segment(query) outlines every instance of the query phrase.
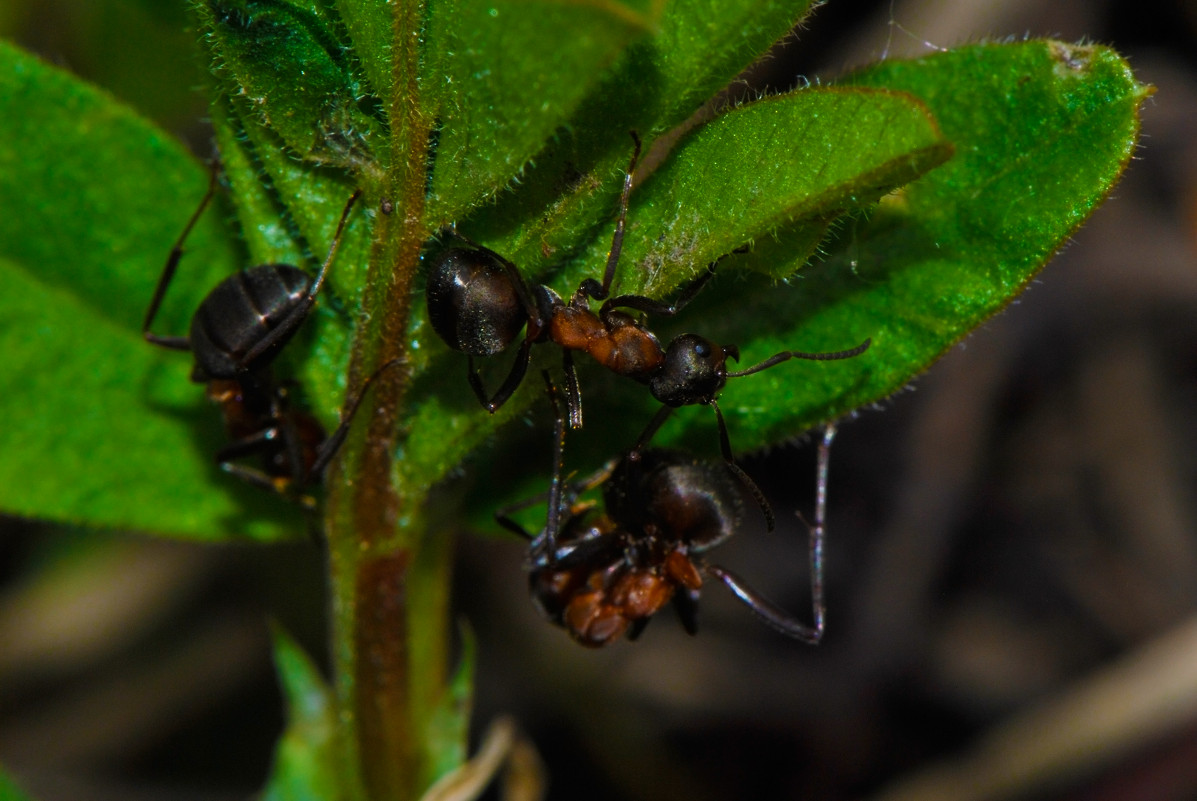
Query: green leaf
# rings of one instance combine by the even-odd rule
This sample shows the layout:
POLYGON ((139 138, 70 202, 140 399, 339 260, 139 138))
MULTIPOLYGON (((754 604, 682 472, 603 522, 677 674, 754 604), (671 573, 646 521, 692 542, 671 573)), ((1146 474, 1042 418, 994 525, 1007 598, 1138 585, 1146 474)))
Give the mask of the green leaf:
POLYGON ((637 127, 646 133, 666 131, 681 123, 805 19, 814 4, 808 0, 682 0, 667 4, 657 36, 650 42, 646 42, 625 61, 622 72, 612 81, 615 89, 602 99, 611 111, 621 107, 635 109, 637 127), (650 60, 656 80, 645 80, 634 67, 650 60))
MULTIPOLYGON (((779 251, 766 236, 750 254, 731 256, 720 264, 717 277, 676 320, 662 323, 663 338, 686 329, 741 348, 743 367, 785 350, 824 351, 846 349, 871 336, 871 350, 850 360, 822 362, 789 361, 755 375, 731 379, 719 399, 737 453, 785 438, 895 393, 960 339, 1010 302, 1109 192, 1136 147, 1139 105, 1151 90, 1135 81, 1124 61, 1108 48, 1070 46, 1048 40, 1009 44, 980 45, 908 62, 887 62, 853 78, 850 84, 910 92, 927 104, 956 153, 948 162, 885 198, 872 213, 839 223, 836 242, 826 257, 785 282, 733 274, 740 261, 779 251)), ((587 428, 570 436, 567 469, 583 471, 631 445, 657 408, 644 388, 579 360, 587 428)), ((549 469, 549 438, 534 433, 483 459, 475 470, 486 477, 470 500, 486 519, 499 503, 534 494, 549 469), (542 466, 539 481, 527 486, 507 466, 513 458, 525 459, 530 447, 542 466)), ((705 409, 681 409, 656 437, 658 446, 685 442, 713 456, 718 450, 713 414, 705 409)), ((467 417, 444 427, 449 448, 466 438, 467 417)), ((544 393, 539 381, 528 380, 524 397, 530 404, 544 393)), ((781 229, 782 242, 802 231, 801 225, 781 229)), ((494 386, 511 356, 487 378, 494 386)), ((651 244, 653 229, 635 234, 651 244)), ((851 152, 859 143, 845 140, 842 150, 851 152)), ((627 253, 648 246, 630 243, 627 253)))
POLYGON ((335 7, 354 47, 354 56, 361 64, 373 94, 384 106, 393 101, 394 85, 394 70, 392 61, 395 30, 394 13, 394 4, 377 2, 377 0, 335 0, 335 7))
POLYGON ((490 238, 501 244, 501 253, 523 266, 548 253, 568 256, 574 252, 580 235, 603 228, 620 189, 628 151, 628 131, 636 131, 648 142, 682 124, 807 16, 813 3, 803 0, 672 0, 666 3, 652 35, 640 39, 627 49, 521 181, 509 203, 481 209, 474 222, 490 238))
POLYGON ((331 801, 345 796, 336 753, 334 699, 318 670, 303 650, 282 629, 274 627, 274 657, 287 711, 287 726, 276 747, 272 768, 260 801, 331 801))
POLYGON ((424 781, 427 785, 461 766, 467 761, 469 725, 472 708, 474 680, 476 665, 476 639, 468 626, 462 625, 461 630, 461 650, 458 666, 444 696, 433 712, 428 729, 429 752, 433 755, 433 761, 428 766, 429 774, 424 781))
MULTIPOLYGON (((230 528, 255 539, 303 532, 298 516, 285 505, 218 472, 211 455, 225 440, 218 411, 203 400, 203 388, 189 381, 190 357, 150 347, 141 338, 142 318, 170 248, 207 187, 207 172, 176 142, 108 96, 14 48, 0 43, 0 130, 6 141, 23 142, 22 148, 0 149, 0 204, 10 212, 0 216, 0 269, 6 289, 0 296, 0 344, 11 380, 0 398, 5 424, 0 430, 0 507, 7 513, 107 527, 166 532, 204 538, 227 537, 230 528)), ((208 214, 187 243, 187 253, 154 328, 160 333, 184 333, 197 301, 239 262, 215 214, 208 214)))
POLYGON ((283 0, 207 0, 200 8, 209 30, 210 44, 217 61, 217 73, 223 75, 261 123, 281 137, 295 154, 323 163, 329 163, 353 169, 372 167, 371 141, 376 137, 374 121, 357 105, 362 89, 352 72, 348 53, 318 14, 283 0))
MULTIPOLYGON (((1014 296, 1111 187, 1134 145, 1137 106, 1145 91, 1110 50, 1030 42, 972 47, 913 62, 889 62, 853 79, 852 88, 809 90, 740 107, 685 136, 655 174, 634 192, 618 287, 662 297, 736 245, 753 241, 754 251, 721 261, 720 275, 678 322, 722 342, 739 344, 748 365, 782 350, 841 350, 872 336, 873 348, 855 360, 788 364, 730 384, 722 399, 737 451, 764 443, 889 395, 1014 296), (727 274, 744 269, 785 277, 801 266, 837 213, 866 207, 880 194, 928 170, 946 156, 946 141, 957 145, 957 157, 838 230, 840 250, 790 280, 791 288, 727 274)), ((0 196, 23 213, 7 220, 2 267, 11 274, 2 342, 23 379, 10 394, 0 503, 15 513, 205 536, 233 525, 255 538, 279 537, 286 505, 220 476, 209 460, 223 439, 218 414, 186 380, 187 358, 146 347, 140 340, 141 297, 148 298, 170 244, 202 191, 203 173, 173 144, 103 96, 12 50, 5 50, 4 133, 42 146, 4 164, 0 196), (123 165, 118 175, 96 174, 100 163, 123 165)), ((209 216, 197 230, 156 330, 182 333, 198 299, 240 262, 321 262, 352 182, 340 171, 316 169, 292 158, 284 136, 263 124, 244 97, 219 102, 214 114, 251 259, 237 260, 209 216)), ((398 464, 404 485, 417 496, 486 440, 497 423, 518 417, 542 392, 533 380, 493 419, 478 410, 465 382, 465 360, 430 335, 418 314, 412 323, 408 366, 413 377, 398 464)), ((566 292, 602 270, 614 203, 603 195, 616 173, 558 195, 548 212, 523 190, 503 195, 463 223, 467 231, 518 261, 532 275, 564 262, 553 283, 566 292)), ((299 377, 326 426, 335 423, 366 270, 375 208, 353 217, 325 297, 283 358, 286 374, 299 377)), ((735 58, 712 58, 710 68, 686 48, 733 39, 713 31, 702 39, 695 5, 669 5, 655 30, 631 45, 577 107, 559 152, 579 153, 579 136, 592 137, 591 165, 627 162, 627 132, 595 125, 584 113, 615 102, 607 93, 633 57, 658 60, 657 71, 680 81, 687 63, 708 83, 735 58)), ((620 442, 637 434, 654 408, 643 387, 584 366, 589 421, 620 442)), ((661 433, 662 444, 696 428, 709 439, 710 414, 687 409, 661 433)), ((373 26, 362 6, 343 21, 351 39, 373 26)), ((497 385, 511 354, 486 366, 487 385, 497 385)), ((527 177, 535 185, 559 151, 553 149, 527 177)), ((527 147, 534 124, 496 152, 527 147)), ((465 116, 460 125, 495 125, 498 118, 465 116)), ((652 114, 680 113, 681 106, 666 103, 652 114)), ((374 56, 354 53, 363 70, 374 56)))
POLYGON ((32 801, 32 797, 23 792, 11 778, 6 771, 0 768, 0 801, 32 801))
MULTIPOLYGON (((703 272, 709 263, 743 245, 794 223, 821 234, 827 222, 847 210, 862 208, 947 160, 953 150, 924 106, 913 96, 890 92, 853 89, 812 89, 744 105, 703 126, 679 144, 667 161, 638 192, 628 221, 629 243, 623 253, 619 291, 658 296, 703 272)), ((592 271, 603 263, 608 243, 599 240, 586 260, 592 271)), ((786 266, 792 271, 804 263, 810 251, 796 254, 786 266)), ((760 270, 779 275, 777 266, 756 264, 760 270)))
POLYGON ((923 99, 956 149, 955 158, 887 199, 868 219, 842 229, 840 248, 822 263, 803 272, 788 290, 757 282, 738 288, 720 302, 751 312, 719 318, 711 329, 740 343, 747 365, 787 348, 810 350, 845 348, 869 336, 874 344, 864 356, 841 362, 783 365, 743 380, 733 379, 721 400, 738 449, 760 445, 893 394, 975 327, 1011 302, 1110 191, 1136 147, 1139 105, 1152 89, 1136 82, 1126 63, 1111 49, 1046 41, 976 45, 914 61, 882 63, 850 79, 851 84, 909 92, 923 99))
MULTIPOLYGON (((830 220, 842 211, 875 201, 879 195, 909 181, 947 159, 952 151, 923 105, 912 96, 888 91, 834 89, 804 91, 739 107, 691 134, 647 183, 633 194, 624 249, 616 279, 617 294, 644 292, 658 298, 707 269, 708 264, 741 245, 795 223, 807 232, 807 250, 780 263, 789 270, 802 263, 830 220)), ((478 414, 472 400, 446 408, 454 388, 438 381, 432 385, 439 398, 415 392, 416 416, 400 470, 413 485, 450 467, 489 435, 490 421, 478 414)), ((570 294, 584 277, 601 277, 610 238, 597 239, 576 265, 553 280, 562 295, 570 294)), ((440 349, 460 396, 469 396, 463 376, 465 357, 440 349)), ((507 415, 534 401, 544 389, 534 380, 530 391, 510 401, 507 415)), ((635 384, 636 391, 651 402, 646 388, 635 384)), ((757 265, 757 270, 778 269, 776 265, 757 265)), ((724 309, 718 314, 738 316, 733 309, 724 309)), ((649 419, 634 411, 628 419, 649 419)), ((495 360, 510 363, 511 355, 495 360)))
POLYGON ((451 7, 433 6, 421 84, 421 99, 439 122, 428 214, 432 227, 452 221, 481 200, 501 190, 543 146, 556 129, 563 125, 625 46, 647 30, 652 20, 614 0, 593 4, 515 0, 461 0, 451 7))

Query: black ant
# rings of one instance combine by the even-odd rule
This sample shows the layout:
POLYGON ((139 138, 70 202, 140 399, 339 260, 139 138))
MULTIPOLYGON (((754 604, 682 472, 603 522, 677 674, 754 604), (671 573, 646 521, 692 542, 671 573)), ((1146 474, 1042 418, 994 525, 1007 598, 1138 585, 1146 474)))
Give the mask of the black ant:
POLYGON ((274 381, 269 366, 310 313, 340 244, 347 219, 361 192, 354 192, 345 205, 327 256, 315 280, 300 268, 287 264, 264 264, 248 268, 221 281, 198 305, 187 337, 159 335, 149 331, 184 251, 182 246, 216 192, 217 172, 213 170, 208 190, 172 248, 144 319, 143 336, 152 344, 169 349, 190 351, 195 359, 191 380, 207 384, 207 396, 220 405, 231 442, 216 453, 217 464, 224 470, 248 482, 296 498, 308 506, 315 502, 299 493, 318 478, 347 434, 348 426, 371 382, 396 362, 390 362, 371 375, 345 407, 342 423, 330 438, 315 417, 291 408, 287 387, 274 381), (250 467, 234 461, 251 455, 261 458, 261 468, 250 467))
POLYGON ((736 345, 721 346, 696 334, 679 334, 664 348, 639 317, 622 310, 672 317, 684 308, 713 276, 718 260, 681 292, 672 305, 634 294, 608 298, 621 252, 633 174, 641 151, 640 139, 633 131, 634 149, 624 180, 613 237, 602 282, 587 277, 567 303, 547 285, 529 286, 515 265, 502 256, 455 233, 469 246, 449 248, 436 257, 428 278, 426 296, 431 326, 451 348, 468 354, 468 382, 482 406, 493 413, 509 399, 525 377, 532 344, 551 341, 562 347, 571 428, 582 427, 581 401, 572 352, 584 351, 610 370, 643 383, 663 406, 646 429, 634 451, 643 448, 676 407, 704 403, 715 409, 725 459, 732 464, 725 424, 715 398, 729 379, 754 374, 791 359, 834 360, 856 357, 870 347, 870 338, 848 350, 823 353, 784 351, 739 372, 727 370, 726 359, 740 360, 736 345), (493 396, 488 397, 474 363, 474 357, 491 356, 507 348, 523 328, 525 334, 511 371, 493 396), (590 307, 590 299, 603 301, 597 315, 590 307))
POLYGON ((351 399, 347 400, 337 428, 330 437, 319 421, 309 414, 291 408, 289 390, 282 385, 249 384, 232 379, 217 379, 208 382, 207 393, 209 399, 220 405, 230 443, 217 451, 215 458, 220 468, 246 482, 291 498, 308 508, 314 507, 316 500, 302 491, 318 481, 347 435, 349 427, 370 385, 386 370, 399 364, 399 358, 386 363, 369 376, 351 399), (235 460, 257 455, 261 466, 256 468, 242 464, 235 460), (252 392, 246 392, 246 386, 256 386, 252 392))
MULTIPOLYGON (((782 634, 812 644, 818 644, 824 631, 823 558, 828 461, 835 428, 827 426, 819 448, 815 523, 810 528, 810 566, 814 623, 808 626, 766 600, 737 575, 705 560, 705 554, 734 535, 743 522, 743 486, 746 478, 730 470, 726 462, 701 460, 673 450, 649 449, 634 459, 626 457, 610 462, 594 476, 568 484, 562 480, 565 423, 556 389, 545 375, 556 416, 554 458, 545 528, 535 538, 508 515, 537 501, 537 497, 500 511, 495 517, 501 525, 531 541, 528 560, 530 590, 535 604, 550 621, 566 629, 576 641, 591 648, 606 645, 626 633, 634 641, 659 609, 671 600, 687 633, 697 631, 696 611, 704 575, 718 580, 766 624, 782 634), (592 504, 578 503, 580 494, 601 486, 606 513, 596 514, 592 504)), ((757 500, 765 511, 767 505, 757 490, 757 500)))

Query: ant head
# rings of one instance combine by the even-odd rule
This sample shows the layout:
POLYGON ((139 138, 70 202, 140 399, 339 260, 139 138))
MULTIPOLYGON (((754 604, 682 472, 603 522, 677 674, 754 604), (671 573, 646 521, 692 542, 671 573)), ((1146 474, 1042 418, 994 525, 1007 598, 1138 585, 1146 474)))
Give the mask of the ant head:
POLYGON ((703 337, 692 334, 683 334, 673 339, 667 347, 662 365, 649 381, 650 391, 657 400, 671 407, 710 402, 726 384, 727 377, 726 358, 738 359, 738 350, 733 346, 725 348, 703 337))

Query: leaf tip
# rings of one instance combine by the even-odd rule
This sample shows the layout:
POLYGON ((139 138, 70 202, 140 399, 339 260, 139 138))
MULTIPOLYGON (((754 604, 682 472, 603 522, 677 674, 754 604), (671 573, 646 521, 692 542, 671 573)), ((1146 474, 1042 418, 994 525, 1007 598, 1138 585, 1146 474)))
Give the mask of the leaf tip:
POLYGON ((1137 103, 1154 94, 1156 89, 1153 85, 1140 83, 1135 78, 1126 60, 1113 49, 1101 45, 1089 43, 1070 43, 1057 40, 1048 40, 1046 44, 1050 55, 1054 62, 1054 71, 1059 78, 1084 78, 1103 67, 1113 72, 1120 73, 1122 77, 1131 88, 1131 94, 1137 103))

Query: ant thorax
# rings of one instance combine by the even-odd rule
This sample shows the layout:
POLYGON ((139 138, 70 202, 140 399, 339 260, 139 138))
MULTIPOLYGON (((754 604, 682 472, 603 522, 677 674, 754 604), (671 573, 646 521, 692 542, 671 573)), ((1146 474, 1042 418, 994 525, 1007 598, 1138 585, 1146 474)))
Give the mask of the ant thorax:
POLYGON ((656 336, 633 316, 619 311, 608 311, 600 316, 585 307, 569 304, 556 307, 550 320, 549 337, 564 349, 587 352, 597 362, 615 373, 645 383, 659 370, 666 357, 656 336))

